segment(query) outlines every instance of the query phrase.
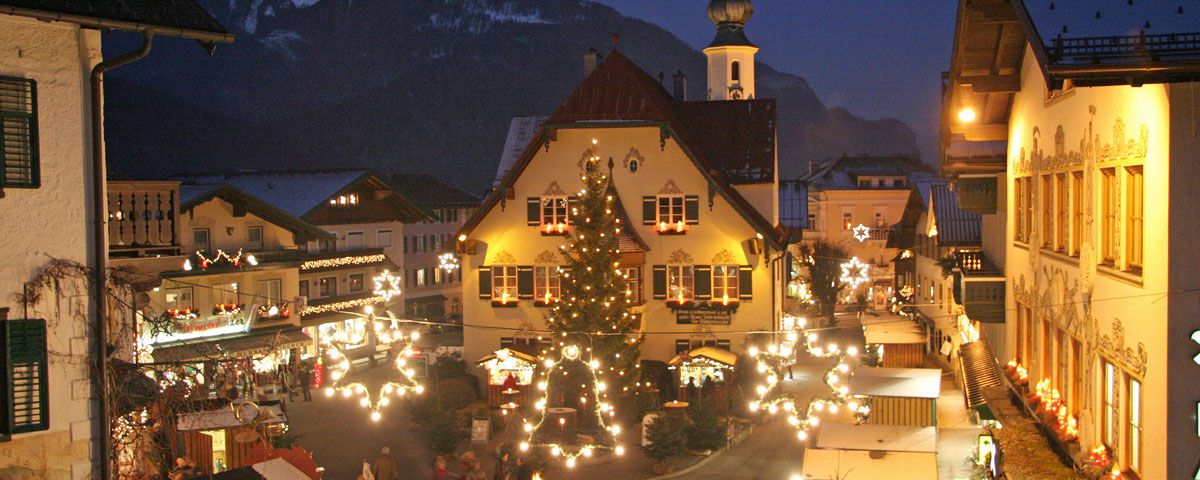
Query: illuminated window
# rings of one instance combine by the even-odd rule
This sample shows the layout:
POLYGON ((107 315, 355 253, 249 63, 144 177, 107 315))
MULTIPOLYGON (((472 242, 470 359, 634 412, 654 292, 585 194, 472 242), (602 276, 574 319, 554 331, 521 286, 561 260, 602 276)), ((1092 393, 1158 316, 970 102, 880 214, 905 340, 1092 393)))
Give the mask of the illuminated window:
POLYGON ((281 280, 276 279, 270 280, 262 280, 257 282, 257 288, 256 295, 260 305, 271 306, 280 306, 283 302, 282 297, 281 280))
POLYGON ((1083 229, 1083 172, 1077 171, 1072 173, 1071 178, 1070 197, 1071 195, 1071 209, 1070 254, 1077 257, 1080 253, 1081 243, 1084 234, 1083 229))
POLYGON ((668 300, 683 303, 694 299, 694 274, 692 266, 676 265, 668 265, 667 272, 668 300))
POLYGON ((1140 272, 1143 264, 1143 225, 1144 203, 1143 170, 1141 166, 1126 168, 1127 178, 1126 201, 1128 206, 1125 225, 1127 233, 1126 256, 1126 261, 1129 270, 1140 272))
POLYGON ((664 224, 671 226, 685 223, 685 197, 681 195, 669 195, 667 196, 657 196, 657 223, 661 225, 664 224))
POLYGON ((640 304, 643 302, 642 291, 642 282, 639 268, 633 267, 635 268, 625 268, 623 271, 626 277, 627 287, 629 291, 629 299, 632 304, 640 304))
POLYGON ((351 193, 347 194, 343 194, 329 200, 330 205, 343 207, 350 206, 355 206, 359 204, 360 197, 355 193, 351 193))
POLYGON ((712 299, 719 301, 737 301, 739 293, 739 267, 736 265, 714 265, 712 271, 712 299))
POLYGON ((874 214, 875 226, 876 229, 882 229, 887 227, 887 221, 884 213, 880 212, 877 212, 874 214))
POLYGON ((1117 198, 1116 171, 1112 168, 1100 169, 1101 177, 1101 205, 1102 209, 1101 224, 1101 262, 1108 265, 1114 265, 1116 257, 1116 242, 1115 233, 1117 209, 1118 209, 1117 198))
POLYGON ((492 274, 492 300, 506 302, 518 299, 517 266, 491 266, 492 274))
POLYGON ((424 268, 415 270, 415 280, 414 282, 416 286, 426 286, 427 282, 426 274, 426 270, 424 268))
POLYGON ((349 275, 348 280, 348 288, 349 292, 362 292, 365 288, 365 275, 360 273, 361 274, 353 274, 349 275))
POLYGON ((1142 435, 1142 426, 1141 382, 1130 377, 1127 382, 1128 388, 1127 394, 1126 451, 1126 462, 1130 470, 1136 473, 1141 471, 1142 435))
POLYGON ((1083 364, 1084 356, 1082 344, 1078 339, 1071 338, 1071 384, 1068 398, 1070 402, 1071 412, 1078 415, 1083 407, 1083 397, 1085 394, 1083 387, 1083 364))
POLYGON ((1053 239, 1054 209, 1053 180, 1051 175, 1042 175, 1039 193, 1042 211, 1040 231, 1041 239, 1041 246, 1044 248, 1051 248, 1053 239))
POLYGON ((1050 378, 1054 376, 1053 369, 1053 345, 1052 328, 1051 323, 1047 319, 1043 318, 1041 323, 1042 327, 1041 346, 1042 359, 1039 371, 1043 378, 1050 378))
POLYGON ((1117 385, 1118 378, 1115 366, 1106 361, 1102 361, 1104 367, 1103 374, 1103 406, 1102 437, 1103 443, 1111 448, 1115 445, 1115 441, 1113 427, 1118 414, 1116 401, 1117 385))
POLYGON ((559 299, 561 295, 561 281, 558 266, 538 266, 534 268, 534 293, 536 301, 547 303, 559 299))
POLYGON ((848 212, 842 212, 842 224, 843 230, 849 230, 853 228, 852 213, 848 212))
POLYGON ((1067 247, 1067 236, 1069 232, 1070 213, 1067 178, 1066 174, 1059 174, 1055 176, 1055 191, 1057 199, 1057 203, 1056 208, 1059 215, 1055 225, 1055 250, 1059 252, 1065 252, 1067 247))
POLYGON ((568 197, 541 197, 541 224, 543 227, 547 226, 568 225, 568 197))
POLYGON ((318 295, 321 297, 337 296, 337 277, 325 277, 318 280, 318 295))
POLYGON ((180 288, 173 288, 163 289, 165 305, 166 309, 177 309, 181 310, 194 308, 193 299, 193 292, 192 287, 182 287, 180 288))

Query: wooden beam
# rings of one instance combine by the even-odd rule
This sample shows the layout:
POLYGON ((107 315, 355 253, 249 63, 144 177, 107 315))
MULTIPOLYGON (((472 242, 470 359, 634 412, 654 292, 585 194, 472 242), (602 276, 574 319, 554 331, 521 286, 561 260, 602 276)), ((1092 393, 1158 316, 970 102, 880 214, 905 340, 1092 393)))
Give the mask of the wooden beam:
POLYGON ((970 77, 960 77, 961 84, 970 85, 973 92, 977 94, 994 93, 1014 93, 1020 90, 1020 79, 1019 75, 1012 74, 1010 75, 994 75, 970 77))
POLYGON ((953 134, 960 134, 964 136, 966 141, 996 141, 1007 140, 1008 128, 1008 124, 950 124, 950 132, 953 134))

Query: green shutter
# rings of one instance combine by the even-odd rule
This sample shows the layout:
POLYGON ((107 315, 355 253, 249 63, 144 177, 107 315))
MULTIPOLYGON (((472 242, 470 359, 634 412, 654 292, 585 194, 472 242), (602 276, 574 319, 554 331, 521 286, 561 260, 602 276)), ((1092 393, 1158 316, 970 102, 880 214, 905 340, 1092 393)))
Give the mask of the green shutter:
POLYGON ((541 199, 538 197, 527 197, 527 225, 532 226, 539 226, 541 223, 541 199))
POLYGON ((752 298, 753 294, 753 268, 750 266, 739 266, 739 295, 741 299, 747 300, 752 298))
POLYGON ((39 159, 36 82, 31 79, 0 77, 0 188, 38 188, 40 184, 40 163, 39 159))
POLYGON ((685 216, 686 224, 699 224, 699 197, 694 195, 689 195, 685 197, 685 216))
POLYGON ((654 225, 656 222, 656 217, 657 201, 655 196, 643 196, 643 225, 654 225))
POLYGON ((490 267, 484 267, 479 270, 479 298, 481 299, 490 300, 492 296, 492 273, 490 267))
POLYGON ((46 340, 46 324, 43 319, 2 321, 0 345, 4 345, 5 351, 1 357, 4 379, 3 405, 4 413, 3 423, 0 427, 0 433, 15 434, 48 429, 48 388, 46 340))
POLYGON ((523 299, 532 299, 534 295, 534 272, 532 266, 519 266, 517 269, 517 282, 518 298, 523 299))
POLYGON ((654 299, 666 299, 666 265, 654 265, 652 271, 652 295, 654 299))
POLYGON ((694 268, 694 292, 696 300, 707 300, 712 298, 712 265, 696 265, 694 268))

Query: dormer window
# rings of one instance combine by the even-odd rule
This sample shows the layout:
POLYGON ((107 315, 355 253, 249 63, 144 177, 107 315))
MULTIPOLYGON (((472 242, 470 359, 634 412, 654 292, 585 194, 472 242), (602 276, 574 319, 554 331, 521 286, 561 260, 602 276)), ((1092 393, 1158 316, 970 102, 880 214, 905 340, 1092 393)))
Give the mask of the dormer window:
POLYGON ((329 200, 331 206, 345 207, 354 206, 358 206, 360 198, 356 193, 350 193, 348 194, 343 194, 329 200))

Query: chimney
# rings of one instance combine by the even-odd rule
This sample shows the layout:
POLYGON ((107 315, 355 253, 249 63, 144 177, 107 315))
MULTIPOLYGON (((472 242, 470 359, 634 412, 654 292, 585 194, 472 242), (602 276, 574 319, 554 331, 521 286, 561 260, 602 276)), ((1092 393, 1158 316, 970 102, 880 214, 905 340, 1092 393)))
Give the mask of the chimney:
POLYGON ((816 162, 813 160, 809 160, 808 165, 808 176, 811 178, 816 168, 816 162))
POLYGON ((600 57, 598 51, 593 48, 589 48, 587 52, 584 55, 584 76, 585 78, 591 74, 597 68, 600 57))
POLYGON ((678 101, 687 101, 687 76, 680 70, 673 74, 673 91, 672 89, 673 97, 678 101))

